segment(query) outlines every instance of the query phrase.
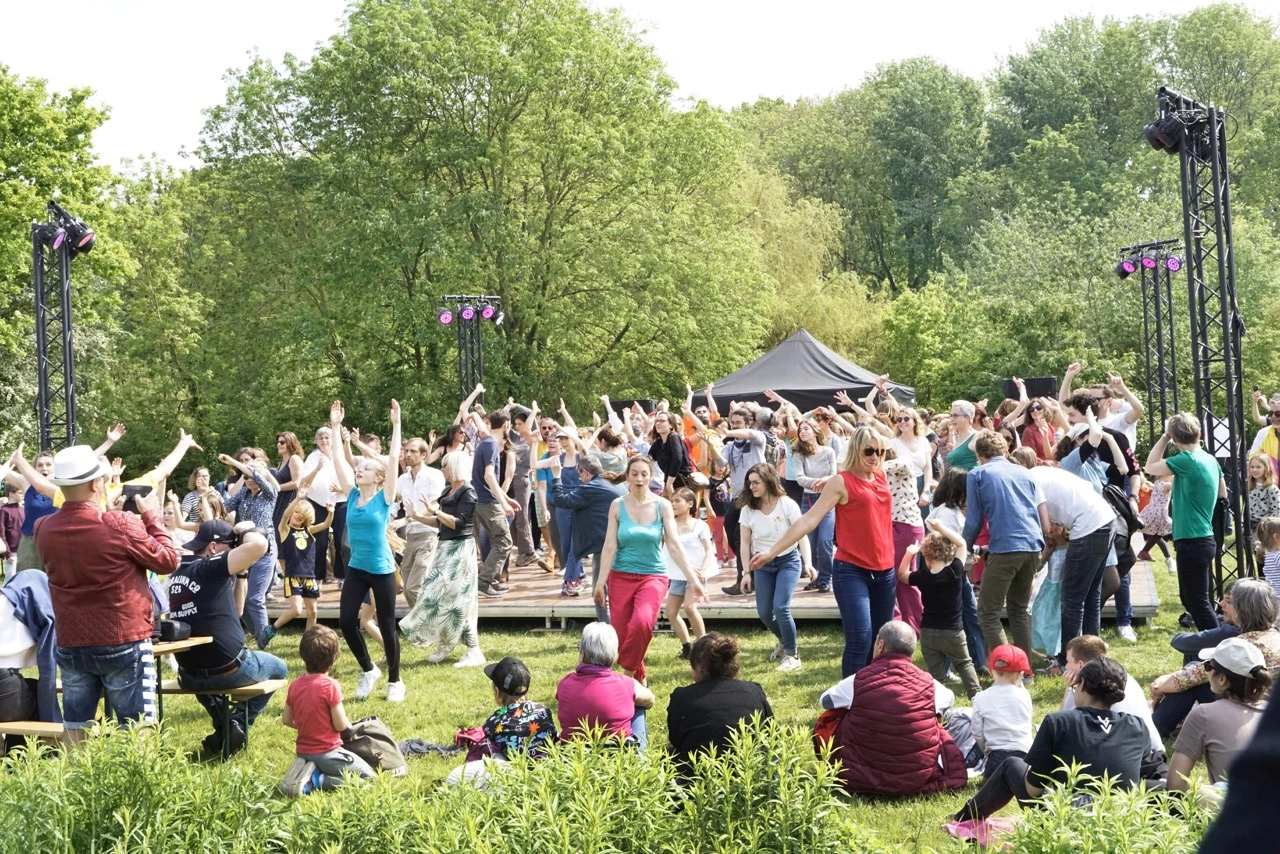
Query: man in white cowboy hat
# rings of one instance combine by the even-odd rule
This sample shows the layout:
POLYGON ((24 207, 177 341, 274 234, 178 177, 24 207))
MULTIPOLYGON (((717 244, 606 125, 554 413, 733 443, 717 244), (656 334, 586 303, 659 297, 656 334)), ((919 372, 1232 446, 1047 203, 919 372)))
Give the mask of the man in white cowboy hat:
MULTIPOLYGON (((62 674, 64 721, 70 739, 78 741, 84 729, 92 725, 103 692, 119 722, 156 721, 156 676, 151 644, 153 628, 152 598, 147 582, 147 570, 166 575, 178 568, 179 556, 161 520, 158 489, 135 499, 138 513, 101 509, 111 467, 87 445, 76 445, 55 454, 51 482, 61 489, 66 499, 59 511, 38 521, 33 537, 48 575, 58 645, 55 656, 62 674)), ((112 502, 117 508, 124 502, 121 494, 112 502)))

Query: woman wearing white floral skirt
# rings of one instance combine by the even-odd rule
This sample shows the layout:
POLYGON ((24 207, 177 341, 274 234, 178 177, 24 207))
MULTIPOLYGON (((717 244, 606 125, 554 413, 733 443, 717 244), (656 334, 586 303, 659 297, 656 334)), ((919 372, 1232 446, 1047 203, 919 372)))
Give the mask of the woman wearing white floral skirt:
POLYGON ((439 543, 431 564, 426 573, 417 602, 400 624, 400 631, 416 646, 436 648, 427 660, 434 664, 443 661, 460 642, 466 646, 466 651, 454 667, 480 666, 486 661, 478 643, 477 554, 474 536, 473 519, 477 496, 470 482, 470 467, 467 456, 461 452, 450 452, 443 461, 443 471, 451 487, 436 505, 427 504, 411 511, 414 520, 439 529, 439 543))

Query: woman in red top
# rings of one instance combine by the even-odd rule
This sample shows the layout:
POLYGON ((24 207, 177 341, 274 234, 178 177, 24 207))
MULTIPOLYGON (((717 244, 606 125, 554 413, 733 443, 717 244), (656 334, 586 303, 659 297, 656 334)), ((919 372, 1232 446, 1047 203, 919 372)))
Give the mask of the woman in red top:
POLYGON ((770 549, 751 558, 752 571, 769 563, 812 531, 830 510, 835 509, 835 558, 833 564, 833 589, 840 612, 845 638, 841 677, 850 677, 869 662, 874 638, 881 627, 893 618, 896 590, 891 514, 892 500, 882 465, 888 443, 869 427, 859 427, 849 440, 842 472, 827 480, 817 501, 770 549))
POLYGON ((1053 461, 1055 457, 1055 432, 1053 426, 1048 422, 1046 409, 1042 399, 1036 399, 1030 404, 1029 411, 1031 421, 1023 429, 1021 437, 1022 445, 1034 451, 1039 462, 1053 461))

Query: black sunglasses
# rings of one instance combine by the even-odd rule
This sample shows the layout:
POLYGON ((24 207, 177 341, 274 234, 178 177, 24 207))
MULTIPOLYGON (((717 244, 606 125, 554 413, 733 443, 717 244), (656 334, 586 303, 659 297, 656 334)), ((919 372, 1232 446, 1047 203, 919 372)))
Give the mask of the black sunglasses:
POLYGON ((1030 407, 1031 411, 1043 411, 1044 407, 1040 404, 1036 404, 1030 407))
POLYGON ((1271 418, 1280 418, 1280 411, 1273 411, 1269 413, 1271 418))
POLYGON ((870 457, 875 456, 880 457, 884 457, 887 451, 882 448, 871 448, 869 447, 864 449, 864 457, 870 457))

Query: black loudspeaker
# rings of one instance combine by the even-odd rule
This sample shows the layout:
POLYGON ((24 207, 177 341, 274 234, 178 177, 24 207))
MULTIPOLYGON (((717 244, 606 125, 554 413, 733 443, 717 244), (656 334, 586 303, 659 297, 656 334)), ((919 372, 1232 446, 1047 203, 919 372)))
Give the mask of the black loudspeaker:
MULTIPOLYGON (((1029 398, 1046 397, 1055 399, 1058 395, 1058 377, 1046 377, 1024 378, 1023 381, 1029 398)), ((1017 387, 1011 377, 1003 382, 1003 393, 1004 397, 1017 400, 1019 395, 1017 387)))

